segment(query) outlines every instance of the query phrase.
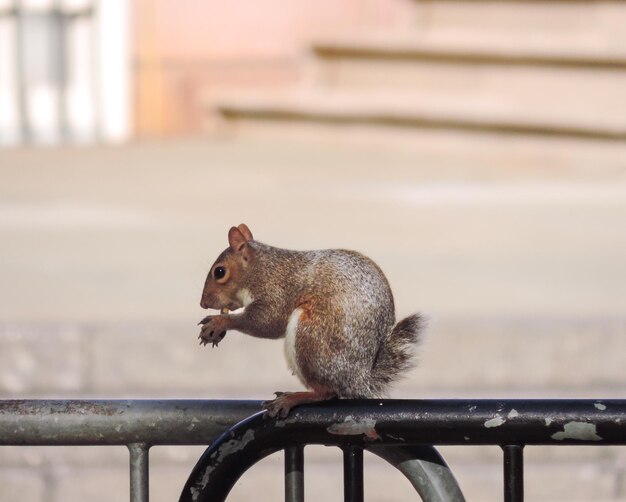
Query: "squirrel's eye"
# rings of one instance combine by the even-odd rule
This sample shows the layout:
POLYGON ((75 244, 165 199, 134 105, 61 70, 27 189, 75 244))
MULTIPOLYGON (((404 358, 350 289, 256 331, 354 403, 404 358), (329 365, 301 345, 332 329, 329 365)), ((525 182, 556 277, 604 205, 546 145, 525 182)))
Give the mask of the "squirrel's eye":
POLYGON ((223 279, 226 274, 226 270, 225 268, 220 266, 221 267, 216 267, 213 274, 216 280, 217 279, 223 279))

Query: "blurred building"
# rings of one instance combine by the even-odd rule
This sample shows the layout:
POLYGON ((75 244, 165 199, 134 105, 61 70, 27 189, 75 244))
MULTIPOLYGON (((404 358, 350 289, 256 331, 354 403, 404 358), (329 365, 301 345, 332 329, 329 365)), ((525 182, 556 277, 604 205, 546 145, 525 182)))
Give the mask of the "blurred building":
POLYGON ((192 2, 185 5, 166 0, 0 0, 0 142, 77 142, 221 132, 277 125, 314 125, 315 132, 335 131, 329 125, 377 127, 393 131, 404 130, 443 129, 623 140, 626 136, 626 5, 617 1, 490 1, 406 0, 292 1, 192 2))
POLYGON ((279 134, 299 128, 335 135, 339 124, 342 131, 364 126, 417 132, 426 128, 599 139, 626 139, 626 4, 613 1, 582 2, 576 1, 487 1, 354 0, 343 2, 264 1, 231 3, 209 2, 195 3, 193 9, 181 9, 171 1, 137 1, 136 10, 137 133, 142 134, 170 134, 268 129, 277 126, 279 134))
POLYGON ((308 82, 308 63, 312 55, 312 41, 341 34, 374 31, 387 31, 412 24, 415 13, 415 3, 407 0, 351 0, 339 3, 327 0, 312 2, 297 0, 286 2, 273 0, 230 2, 210 1, 193 3, 193 8, 180 8, 179 4, 165 0, 137 0, 135 4, 137 127, 138 134, 168 134, 195 133, 206 130, 207 120, 211 121, 211 107, 227 94, 235 92, 265 92, 274 94, 297 89, 308 82))

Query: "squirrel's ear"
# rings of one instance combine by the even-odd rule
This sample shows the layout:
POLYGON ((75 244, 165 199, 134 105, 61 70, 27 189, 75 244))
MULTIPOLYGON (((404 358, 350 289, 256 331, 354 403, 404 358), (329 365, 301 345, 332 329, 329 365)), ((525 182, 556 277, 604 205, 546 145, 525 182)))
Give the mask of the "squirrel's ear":
POLYGON ((229 243, 230 247, 233 251, 241 256, 245 262, 248 262, 251 258, 253 254, 252 248, 247 245, 247 239, 240 229, 236 227, 231 227, 228 234, 229 243))
POLYGON ((228 233, 228 240, 230 246, 233 251, 241 251, 245 247, 247 240, 243 233, 236 227, 231 227, 228 233))
POLYGON ((249 228, 246 224, 242 223, 237 227, 239 230, 244 236, 247 242, 254 239, 252 233, 249 228))

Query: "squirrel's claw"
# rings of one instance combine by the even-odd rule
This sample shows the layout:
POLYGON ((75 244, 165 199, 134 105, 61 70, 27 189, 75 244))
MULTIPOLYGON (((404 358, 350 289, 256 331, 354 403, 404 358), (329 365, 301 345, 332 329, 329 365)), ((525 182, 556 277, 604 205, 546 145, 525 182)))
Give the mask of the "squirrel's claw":
POLYGON ((198 338, 200 339, 200 344, 205 346, 209 343, 211 343, 213 347, 217 347, 220 341, 222 341, 226 334, 225 330, 218 333, 215 329, 210 329, 209 325, 204 325, 198 338))
MULTIPOLYGON (((219 343, 224 337, 226 333, 226 331, 222 331, 218 336, 217 339, 213 340, 212 341, 212 347, 217 347, 219 343)), ((213 334, 213 332, 210 333, 213 334)))
POLYGON ((276 398, 272 400, 265 401, 261 404, 265 411, 263 415, 273 418, 277 417, 281 418, 285 418, 288 416, 291 409, 294 405, 288 397, 292 393, 286 392, 275 392, 276 398))
POLYGON ((264 416, 270 417, 271 418, 275 418, 280 410, 280 409, 274 406, 273 407, 274 400, 269 400, 271 401, 265 401, 261 404, 264 410, 264 416))
POLYGON ((335 392, 328 390, 314 390, 316 391, 294 392, 276 392, 276 398, 272 400, 263 403, 263 408, 266 410, 265 415, 271 417, 286 418, 294 407, 308 403, 315 403, 332 399, 337 397, 335 392))
POLYGON ((204 325, 208 323, 211 319, 213 316, 210 315, 205 317, 197 324, 200 325, 204 325))
POLYGON ((201 320, 199 324, 202 326, 199 338, 204 341, 204 346, 211 342, 212 347, 216 347, 225 336, 227 331, 223 328, 227 327, 224 325, 223 316, 218 316, 210 315, 201 320))

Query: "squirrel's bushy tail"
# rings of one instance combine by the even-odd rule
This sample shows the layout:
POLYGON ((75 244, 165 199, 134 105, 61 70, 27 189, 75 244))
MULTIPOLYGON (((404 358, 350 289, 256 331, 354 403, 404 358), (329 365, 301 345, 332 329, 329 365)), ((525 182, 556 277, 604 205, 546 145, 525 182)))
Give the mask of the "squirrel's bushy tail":
POLYGON ((424 323, 423 317, 418 314, 414 314, 398 322, 387 336, 381 345, 372 369, 373 382, 376 389, 373 389, 377 395, 383 394, 390 383, 397 379, 402 372, 407 370, 414 366, 414 350, 420 339, 420 336, 424 323))

